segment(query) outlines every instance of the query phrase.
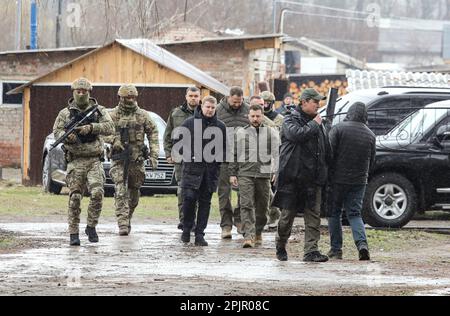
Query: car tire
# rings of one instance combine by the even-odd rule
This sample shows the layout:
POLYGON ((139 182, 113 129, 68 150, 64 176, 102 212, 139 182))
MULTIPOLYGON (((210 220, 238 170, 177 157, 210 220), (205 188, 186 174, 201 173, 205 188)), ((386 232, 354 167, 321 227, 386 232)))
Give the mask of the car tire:
POLYGON ((58 195, 60 194, 62 190, 62 186, 52 181, 51 174, 51 162, 49 156, 50 155, 46 155, 45 154, 44 161, 42 172, 42 183, 44 191, 44 192, 58 195))
POLYGON ((362 214, 364 222, 373 227, 394 228, 401 228, 408 224, 415 214, 417 209, 417 195, 413 184, 405 177, 396 173, 385 173, 376 176, 369 182, 364 200, 364 205, 362 214))

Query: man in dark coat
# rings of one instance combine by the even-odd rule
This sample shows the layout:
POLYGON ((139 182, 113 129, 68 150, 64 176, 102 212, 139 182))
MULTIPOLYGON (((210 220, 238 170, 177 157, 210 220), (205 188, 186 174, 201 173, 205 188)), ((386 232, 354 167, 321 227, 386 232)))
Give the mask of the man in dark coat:
POLYGON ((194 225, 196 205, 198 205, 197 221, 195 231, 195 246, 209 246, 204 237, 204 231, 207 227, 211 206, 211 201, 213 193, 217 191, 221 163, 225 160, 226 142, 226 128, 224 123, 218 119, 216 114, 217 100, 213 97, 206 97, 203 101, 202 105, 196 109, 194 117, 187 119, 182 126, 188 134, 183 136, 183 149, 182 181, 181 186, 182 190, 183 202, 182 208, 184 216, 183 231, 181 240, 186 243, 190 242, 190 233, 194 225))
POLYGON ((276 192, 273 205, 282 209, 282 214, 278 226, 278 231, 276 239, 277 258, 281 261, 288 261, 286 245, 290 236, 295 217, 298 212, 304 212, 305 230, 304 262, 328 262, 328 257, 323 255, 319 252, 318 243, 320 239, 320 212, 323 189, 326 185, 328 174, 327 164, 331 157, 331 150, 326 131, 322 123, 322 119, 318 113, 319 107, 319 102, 326 98, 313 89, 306 89, 301 96, 301 106, 296 108, 292 113, 287 115, 283 124, 281 136, 280 163, 276 192))
POLYGON ((332 148, 333 156, 332 162, 330 166, 330 176, 332 188, 330 202, 332 203, 330 211, 329 228, 331 243, 331 249, 329 253, 329 257, 335 259, 342 259, 342 250, 343 242, 341 221, 342 209, 344 208, 352 230, 354 240, 359 253, 360 260, 370 260, 369 249, 364 224, 361 217, 361 212, 370 169, 374 162, 376 151, 376 138, 374 134, 367 126, 368 114, 364 103, 357 102, 351 106, 345 121, 333 127, 330 133, 330 140, 332 148))

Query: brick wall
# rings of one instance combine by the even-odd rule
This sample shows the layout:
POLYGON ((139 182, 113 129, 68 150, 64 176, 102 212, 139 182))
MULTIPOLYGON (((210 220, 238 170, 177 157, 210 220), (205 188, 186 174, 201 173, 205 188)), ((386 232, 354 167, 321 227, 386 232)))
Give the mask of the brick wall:
POLYGON ((249 57, 249 51, 245 51, 243 41, 225 41, 223 42, 199 43, 171 45, 161 45, 166 49, 181 58, 192 64, 228 86, 239 86, 244 88, 248 85, 249 57))
POLYGON ((0 167, 20 167, 21 163, 21 146, 22 142, 21 138, 22 128, 22 107, 6 107, 0 104, 0 167))

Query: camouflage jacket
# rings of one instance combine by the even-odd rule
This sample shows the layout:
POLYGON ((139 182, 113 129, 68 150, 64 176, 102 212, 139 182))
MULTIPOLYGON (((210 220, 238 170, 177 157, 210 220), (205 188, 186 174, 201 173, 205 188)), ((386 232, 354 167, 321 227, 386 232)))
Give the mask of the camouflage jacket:
POLYGON ((134 162, 144 161, 144 152, 146 148, 145 141, 145 136, 147 136, 150 149, 149 158, 152 159, 157 160, 159 155, 159 135, 157 126, 151 118, 148 112, 136 106, 136 109, 131 111, 125 111, 119 104, 111 113, 111 117, 114 123, 115 129, 115 134, 112 136, 104 138, 105 142, 112 144, 117 141, 120 141, 120 129, 126 127, 130 128, 129 133, 131 152, 132 150, 131 159, 134 162))
POLYGON ((174 142, 173 143, 172 134, 175 129, 181 126, 186 120, 194 115, 194 110, 191 110, 186 103, 174 109, 170 114, 167 122, 167 126, 164 135, 164 149, 166 157, 167 158, 172 156, 172 150, 174 142))
POLYGON ((88 113, 93 107, 97 105, 100 112, 95 123, 91 123, 93 129, 91 134, 96 136, 92 142, 80 143, 73 144, 65 143, 64 146, 65 150, 71 155, 72 159, 80 157, 103 157, 104 151, 104 146, 101 136, 106 136, 111 135, 114 131, 114 125, 110 116, 104 107, 97 104, 96 99, 90 98, 90 104, 86 110, 82 111, 72 99, 69 100, 69 105, 59 113, 54 124, 53 131, 55 139, 62 137, 66 132, 64 128, 71 120, 72 113, 88 113))

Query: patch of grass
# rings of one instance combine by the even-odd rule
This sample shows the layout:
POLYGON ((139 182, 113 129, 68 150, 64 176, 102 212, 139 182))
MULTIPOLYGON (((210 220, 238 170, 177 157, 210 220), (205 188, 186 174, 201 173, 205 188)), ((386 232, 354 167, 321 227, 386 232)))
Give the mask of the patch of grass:
MULTIPOLYGON (((67 216, 68 198, 67 194, 58 195, 44 194, 41 187, 28 187, 16 186, 6 187, 4 186, 0 188, 0 216, 17 217, 25 217, 40 218, 38 217, 67 216)), ((178 219, 178 198, 174 195, 160 195, 151 197, 145 196, 141 197, 139 206, 135 214, 136 218, 155 219, 178 219)), ((109 197, 105 197, 104 202, 102 216, 114 219, 115 215, 114 198, 109 197)), ((212 198, 211 220, 218 220, 220 217, 217 193, 212 198)), ((84 197, 82 203, 82 211, 86 212, 89 202, 89 197, 84 197)), ((235 204, 237 199, 236 195, 232 198, 235 204)))

